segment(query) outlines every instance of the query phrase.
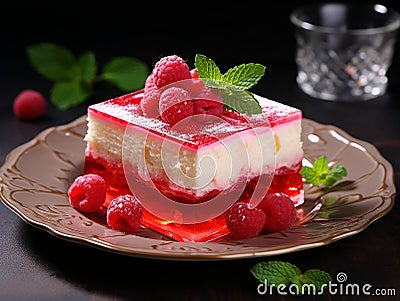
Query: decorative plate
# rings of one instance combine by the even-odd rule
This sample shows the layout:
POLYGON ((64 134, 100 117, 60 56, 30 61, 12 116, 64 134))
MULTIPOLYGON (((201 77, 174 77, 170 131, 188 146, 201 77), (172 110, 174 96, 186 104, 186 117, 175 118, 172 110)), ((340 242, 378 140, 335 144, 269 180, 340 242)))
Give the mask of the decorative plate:
POLYGON ((0 169, 0 197, 5 204, 26 222, 43 229, 61 238, 90 245, 105 250, 129 255, 158 258, 208 260, 235 259, 259 256, 269 256, 321 246, 358 233, 374 221, 389 212, 393 205, 396 192, 394 181, 393 169, 390 163, 384 159, 375 147, 367 142, 356 139, 337 127, 322 124, 307 119, 303 120, 302 138, 305 155, 304 159, 312 162, 322 154, 326 156, 329 162, 341 164, 346 167, 349 175, 331 189, 325 191, 309 185, 305 185, 305 202, 297 209, 303 216, 294 227, 283 232, 263 235, 251 239, 236 241, 206 242, 178 242, 167 238, 149 229, 143 229, 136 235, 127 235, 109 228, 103 220, 87 214, 82 214, 69 205, 67 191, 74 178, 81 174, 83 170, 85 144, 83 137, 86 132, 86 116, 82 116, 69 124, 53 127, 42 132, 33 139, 11 151, 0 169))

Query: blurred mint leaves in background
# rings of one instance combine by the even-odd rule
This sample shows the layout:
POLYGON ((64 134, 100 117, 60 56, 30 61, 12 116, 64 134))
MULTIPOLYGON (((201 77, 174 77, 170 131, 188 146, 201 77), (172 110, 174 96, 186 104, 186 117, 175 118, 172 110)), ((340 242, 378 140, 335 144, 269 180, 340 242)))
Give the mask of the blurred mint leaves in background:
POLYGON ((50 92, 50 100, 59 110, 64 110, 80 104, 84 102, 93 94, 93 90, 96 83, 102 81, 106 81, 115 86, 123 92, 129 92, 143 88, 145 81, 149 74, 149 70, 146 64, 142 61, 136 58, 123 56, 114 58, 105 64, 100 71, 97 64, 95 54, 89 50, 77 57, 68 49, 62 46, 51 43, 38 43, 29 46, 26 50, 30 62, 37 72, 47 79, 53 81, 53 85, 50 92))

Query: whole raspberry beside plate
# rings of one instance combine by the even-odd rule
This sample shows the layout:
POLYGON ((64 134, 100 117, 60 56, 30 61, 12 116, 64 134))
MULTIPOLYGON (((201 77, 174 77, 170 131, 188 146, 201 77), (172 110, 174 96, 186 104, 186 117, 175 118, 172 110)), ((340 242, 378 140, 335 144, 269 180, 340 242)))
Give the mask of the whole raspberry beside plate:
POLYGON ((134 233, 139 230, 142 222, 143 214, 142 206, 139 200, 135 196, 126 194, 128 195, 122 195, 115 198, 111 201, 107 209, 107 223, 112 229, 121 231, 130 234, 134 233))
POLYGON ((262 229, 266 218, 265 214, 262 210, 255 207, 251 207, 250 203, 241 202, 237 202, 229 209, 226 216, 226 220, 227 226, 232 236, 236 239, 241 239, 252 238, 258 235, 262 229))
POLYGON ((43 95, 39 92, 31 89, 27 89, 22 91, 18 94, 14 100, 13 107, 14 115, 18 118, 22 120, 32 120, 41 117, 45 113, 47 106, 47 101, 43 95))

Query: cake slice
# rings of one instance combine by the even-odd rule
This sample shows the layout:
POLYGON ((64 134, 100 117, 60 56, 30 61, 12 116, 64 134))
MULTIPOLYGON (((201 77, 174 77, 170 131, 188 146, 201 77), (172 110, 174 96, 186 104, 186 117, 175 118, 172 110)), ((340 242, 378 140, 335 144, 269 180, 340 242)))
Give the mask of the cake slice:
MULTIPOLYGON (((220 105, 213 106, 210 101, 217 102, 216 98, 208 100, 206 107, 202 98, 201 108, 210 109, 210 113, 194 114, 197 99, 184 102, 194 101, 190 108, 191 114, 174 123, 161 114, 151 117, 143 111, 143 103, 148 93, 144 89, 89 106, 87 115, 88 129, 85 138, 87 144, 85 156, 85 173, 96 173, 104 178, 108 186, 106 206, 115 197, 122 194, 135 194, 144 206, 143 225, 178 241, 213 241, 218 240, 229 234, 225 220, 225 212, 237 201, 251 202, 256 206, 268 192, 282 192, 288 194, 296 205, 303 201, 303 183, 300 173, 303 156, 301 137, 302 111, 296 108, 253 94, 254 99, 258 102, 261 111, 257 114, 245 114, 229 109, 213 110, 220 105)), ((174 118, 187 108, 177 107, 168 118, 174 118)), ((161 88, 157 94, 161 98, 161 88)), ((175 83, 183 83, 179 79, 175 83)))
MULTIPOLYGON (((90 106, 88 110, 88 130, 85 139, 87 143, 85 166, 85 173, 99 173, 108 183, 109 200, 122 193, 133 193, 142 195, 144 207, 151 206, 151 202, 146 202, 147 198, 166 196, 179 203, 195 204, 208 201, 226 190, 238 199, 250 199, 256 185, 263 192, 283 192, 291 196, 295 204, 303 201, 303 184, 300 172, 303 153, 300 139, 301 127, 301 111, 268 99, 257 96, 264 113, 249 118, 250 124, 234 117, 231 112, 225 112, 216 122, 203 125, 191 135, 187 128, 179 132, 160 120, 147 118, 140 113, 140 102, 144 92, 139 91, 90 106), (205 166, 201 167, 202 159, 205 166)), ((162 214, 157 212, 166 208, 154 201, 155 208, 148 210, 144 216, 143 224, 177 240, 204 241, 217 238, 228 233, 223 218, 216 218, 213 223, 207 222, 181 224, 173 222, 177 217, 161 218, 156 216, 162 214)), ((172 214, 177 213, 169 210, 172 214)))

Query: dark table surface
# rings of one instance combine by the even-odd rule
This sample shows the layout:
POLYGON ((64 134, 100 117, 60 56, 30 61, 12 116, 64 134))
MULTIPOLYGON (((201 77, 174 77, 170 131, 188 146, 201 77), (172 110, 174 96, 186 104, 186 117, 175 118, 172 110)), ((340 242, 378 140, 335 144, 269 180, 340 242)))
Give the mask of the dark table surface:
MULTIPOLYGON (((27 59, 25 47, 36 42, 53 42, 65 46, 77 54, 90 50, 95 51, 99 66, 112 57, 125 55, 140 58, 151 67, 162 55, 177 54, 185 58, 192 65, 195 53, 205 54, 214 59, 222 69, 245 62, 256 62, 266 65, 266 75, 252 91, 302 109, 304 117, 326 124, 338 126, 354 137, 372 143, 393 166, 397 188, 400 182, 400 49, 396 49, 393 65, 389 71, 389 86, 386 94, 373 100, 357 103, 339 103, 318 100, 307 96, 297 87, 293 32, 288 20, 289 13, 296 6, 290 3, 270 5, 262 8, 236 5, 223 11, 215 11, 210 3, 188 12, 177 7, 175 16, 162 9, 129 10, 118 5, 84 9, 78 6, 58 7, 11 7, 3 9, 0 24, 1 49, 0 54, 0 164, 11 150, 29 140, 46 128, 67 123, 86 113, 87 104, 119 95, 119 91, 109 87, 100 87, 95 96, 83 104, 65 111, 60 111, 50 104, 44 117, 33 122, 21 121, 14 117, 12 110, 13 99, 24 88, 36 89, 48 97, 51 83, 35 72, 27 59), (147 22, 140 21, 139 14, 144 14, 147 22)), ((182 261, 121 255, 62 239, 26 223, 2 203, 0 205, 0 300, 145 300, 149 299, 172 300, 318 300, 400 300, 400 216, 399 197, 392 210, 359 233, 320 247, 268 257, 213 261, 182 261), (322 269, 334 276, 343 271, 354 284, 370 283, 373 288, 396 289, 396 297, 370 296, 328 295, 299 297, 274 295, 261 297, 257 292, 258 283, 248 270, 256 263, 269 260, 282 260, 295 264, 302 270, 313 268, 322 269)), ((385 1, 395 7, 397 1, 385 1)))

